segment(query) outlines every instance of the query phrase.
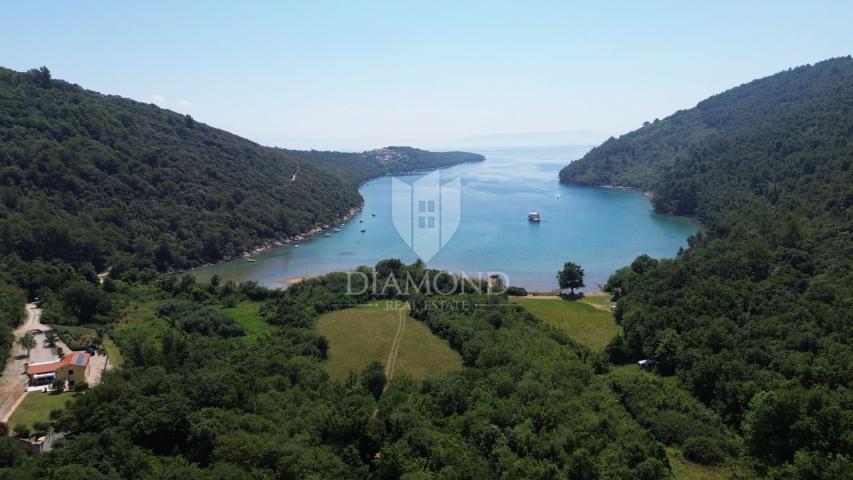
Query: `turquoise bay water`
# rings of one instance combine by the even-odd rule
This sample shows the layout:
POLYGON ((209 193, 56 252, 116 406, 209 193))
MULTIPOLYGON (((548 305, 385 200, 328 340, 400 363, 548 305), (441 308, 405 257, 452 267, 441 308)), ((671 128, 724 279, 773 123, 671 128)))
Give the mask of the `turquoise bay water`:
MULTIPOLYGON (((460 165, 441 170, 441 183, 457 178, 461 180, 461 218, 458 230, 427 266, 476 276, 478 272, 504 272, 512 284, 538 290, 550 290, 558 287, 554 275, 566 260, 574 261, 585 268, 587 290, 595 290, 618 268, 626 265, 643 252, 655 257, 672 257, 700 227, 690 219, 669 217, 652 213, 649 200, 640 192, 614 189, 568 186, 558 183, 558 173, 561 168, 587 151, 587 147, 536 147, 526 148, 477 150, 487 157, 486 162, 460 165), (527 221, 527 212, 536 210, 542 215, 538 225, 527 221)), ((365 200, 364 210, 339 232, 302 242, 299 247, 285 246, 257 255, 254 263, 241 259, 192 271, 202 282, 217 274, 225 280, 253 280, 270 287, 283 287, 296 278, 330 272, 351 270, 358 265, 371 265, 384 258, 399 258, 409 264, 418 258, 396 232, 391 219, 391 177, 383 177, 365 184, 360 191, 365 200)), ((408 175, 397 177, 411 184, 423 175, 408 175)))

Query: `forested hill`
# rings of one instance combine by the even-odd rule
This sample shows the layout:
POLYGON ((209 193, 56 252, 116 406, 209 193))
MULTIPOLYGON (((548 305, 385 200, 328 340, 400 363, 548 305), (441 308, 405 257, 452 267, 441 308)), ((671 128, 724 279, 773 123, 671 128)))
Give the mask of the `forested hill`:
POLYGON ((461 163, 485 161, 485 157, 479 154, 464 152, 434 152, 403 146, 391 146, 383 148, 357 153, 312 150, 308 151, 284 150, 287 154, 295 158, 305 159, 325 168, 332 173, 352 182, 359 184, 369 179, 389 174, 396 174, 421 170, 429 168, 436 168, 445 167, 461 163))
POLYGON ((696 107, 650 123, 617 139, 612 138, 560 171, 560 181, 574 184, 627 186, 655 192, 657 209, 669 213, 696 215, 706 220, 714 218, 721 212, 737 208, 737 203, 759 198, 767 205, 789 205, 806 195, 817 201, 841 197, 848 191, 824 190, 826 185, 845 186, 843 180, 849 167, 851 147, 846 141, 853 133, 851 123, 853 116, 853 59, 844 57, 792 69, 739 86, 700 102, 696 107), (809 185, 798 179, 805 175, 812 180, 809 185))
POLYGON ((119 97, 95 93, 51 77, 46 69, 22 73, 0 68, 0 258, 17 282, 34 288, 46 282, 41 273, 58 267, 47 264, 69 265, 90 275, 112 265, 116 275, 125 270, 184 268, 236 255, 259 243, 303 232, 318 224, 330 223, 361 202, 356 185, 372 176, 404 170, 432 168, 483 157, 458 153, 436 154, 408 148, 393 148, 358 154, 318 152, 293 152, 265 147, 171 111, 119 97))
POLYGON ((761 460, 765 476, 773 478, 845 478, 851 470, 853 418, 853 345, 853 238, 853 59, 846 57, 792 69, 730 90, 617 139, 611 139, 562 171, 560 181, 595 185, 620 184, 653 191, 654 206, 659 212, 695 215, 707 225, 706 232, 690 239, 690 248, 671 260, 656 260, 643 256, 612 276, 606 287, 620 299, 616 314, 625 332, 607 348, 615 363, 653 357, 661 374, 676 375, 687 388, 743 434, 750 452, 761 460))

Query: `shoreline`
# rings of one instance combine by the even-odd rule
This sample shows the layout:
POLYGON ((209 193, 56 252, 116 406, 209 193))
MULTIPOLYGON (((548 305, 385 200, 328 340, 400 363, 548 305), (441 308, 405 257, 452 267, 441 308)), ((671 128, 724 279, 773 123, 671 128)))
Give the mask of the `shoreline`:
POLYGON ((344 215, 335 219, 331 224, 318 224, 306 232, 302 232, 277 240, 270 241, 259 244, 253 248, 243 252, 236 256, 226 256, 218 261, 204 264, 181 270, 175 270, 169 273, 174 275, 178 275, 190 272, 199 269, 218 265, 241 259, 246 259, 264 252, 294 243, 308 240, 328 230, 338 224, 347 222, 355 217, 364 207, 363 199, 357 206, 353 207, 344 215))
MULTIPOLYGON (((237 256, 226 256, 217 261, 200 265, 185 269, 175 270, 167 273, 174 275, 184 274, 197 269, 215 266, 243 258, 248 258, 261 253, 297 242, 308 240, 340 223, 347 222, 356 216, 364 207, 363 197, 361 202, 330 224, 316 224, 312 229, 281 239, 259 244, 251 249, 244 252, 237 256)), ((399 175, 412 175, 434 171, 469 163, 486 162, 484 155, 481 160, 471 161, 465 161, 445 166, 389 173, 365 179, 359 182, 356 187, 357 191, 370 182, 383 177, 399 175)))

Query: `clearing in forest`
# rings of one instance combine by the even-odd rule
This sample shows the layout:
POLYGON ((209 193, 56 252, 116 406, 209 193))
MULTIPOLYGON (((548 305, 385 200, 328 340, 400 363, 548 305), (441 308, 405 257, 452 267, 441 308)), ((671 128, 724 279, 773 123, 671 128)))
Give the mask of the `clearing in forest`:
POLYGON ((521 304, 531 313, 547 323, 563 330, 574 340, 595 350, 601 350, 607 345, 609 341, 622 330, 615 322, 612 313, 600 305, 594 306, 582 300, 568 300, 557 297, 549 298, 525 297, 510 297, 510 301, 521 304))
POLYGON ((427 326, 409 316, 407 311, 396 309, 385 310, 386 302, 378 302, 372 305, 337 311, 323 315, 318 322, 318 331, 329 340, 329 352, 325 368, 333 379, 344 379, 351 370, 359 371, 375 360, 382 362, 386 369, 386 375, 390 378, 404 374, 417 378, 423 378, 461 369, 462 364, 460 355, 450 348, 445 341, 433 335, 427 326))

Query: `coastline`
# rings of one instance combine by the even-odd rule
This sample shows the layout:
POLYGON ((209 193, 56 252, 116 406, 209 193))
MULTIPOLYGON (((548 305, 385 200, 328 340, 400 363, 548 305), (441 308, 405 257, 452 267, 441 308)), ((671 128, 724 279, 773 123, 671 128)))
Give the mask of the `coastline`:
MULTIPOLYGON (((308 240, 325 231, 337 224, 347 222, 356 216, 364 208, 364 199, 360 203, 352 208, 345 214, 329 224, 317 224, 310 230, 286 237, 282 239, 261 243, 250 249, 236 256, 226 256, 217 261, 195 266, 187 269, 174 270, 169 274, 180 275, 198 269, 218 265, 242 258, 248 258, 261 253, 297 242, 308 240)), ((382 177, 398 175, 412 175, 429 172, 467 163, 475 163, 487 161, 484 155, 482 159, 473 161, 464 161, 450 165, 432 168, 426 168, 396 172, 390 172, 377 176, 364 179, 357 184, 357 190, 368 183, 382 177)))
POLYGON ((347 213, 340 217, 336 218, 332 224, 318 224, 309 230, 280 239, 259 244, 251 249, 243 252, 236 256, 226 256, 217 261, 196 266, 186 269, 172 271, 171 274, 176 275, 184 274, 193 270, 214 266, 240 259, 245 259, 261 253, 297 242, 301 242, 312 238, 319 234, 324 232, 331 228, 336 224, 346 222, 355 217, 364 207, 363 199, 357 206, 351 208, 347 213))

